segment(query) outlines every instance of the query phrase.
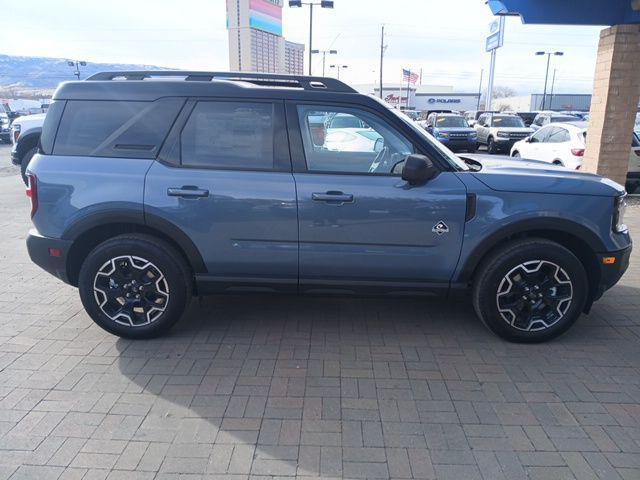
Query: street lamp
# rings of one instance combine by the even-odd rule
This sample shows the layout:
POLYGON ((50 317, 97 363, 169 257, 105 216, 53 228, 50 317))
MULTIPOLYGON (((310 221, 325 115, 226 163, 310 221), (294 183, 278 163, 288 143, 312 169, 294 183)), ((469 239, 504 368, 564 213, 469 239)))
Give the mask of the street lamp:
POLYGON ((548 77, 550 63, 550 59, 552 55, 557 56, 563 56, 564 52, 559 51, 553 52, 539 51, 535 53, 538 57, 539 56, 547 55, 547 60, 545 78, 543 97, 542 106, 542 110, 544 110, 546 105, 546 93, 547 89, 548 77))
POLYGON ((69 61, 67 62, 68 66, 73 67, 75 67, 74 75, 76 76, 79 81, 80 77, 80 66, 86 66, 86 62, 84 61, 79 61, 75 60, 77 61, 69 61))
POLYGON ((348 68, 348 65, 330 65, 330 68, 336 68, 337 70, 337 75, 338 81, 340 78, 340 69, 344 69, 348 68))
POLYGON ((312 51, 313 53, 312 44, 313 22, 313 6, 319 6, 322 8, 334 8, 334 0, 324 0, 313 2, 315 1, 304 2, 300 0, 289 0, 289 7, 295 7, 300 8, 304 5, 308 5, 310 8, 310 16, 309 39, 309 75, 313 74, 312 73, 312 51))
POLYGON ((323 67, 322 72, 323 78, 325 75, 326 55, 329 54, 338 54, 337 50, 319 50, 315 49, 310 51, 312 52, 310 53, 315 54, 322 53, 323 57, 322 63, 323 67))

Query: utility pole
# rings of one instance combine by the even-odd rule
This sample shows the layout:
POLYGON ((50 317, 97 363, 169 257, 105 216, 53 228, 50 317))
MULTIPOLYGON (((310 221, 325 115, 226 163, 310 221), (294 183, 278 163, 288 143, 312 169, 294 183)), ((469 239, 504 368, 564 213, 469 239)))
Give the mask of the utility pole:
POLYGON ((381 28, 381 33, 380 56, 380 68, 379 89, 380 87, 379 95, 380 99, 383 99, 383 63, 385 47, 384 42, 384 31, 385 25, 384 27, 384 23, 381 28))
POLYGON ((310 8, 310 15, 309 38, 309 52, 308 57, 309 63, 309 67, 308 71, 310 76, 312 75, 312 52, 313 48, 312 46, 313 30, 313 9, 314 5, 318 5, 322 8, 327 8, 334 9, 334 0, 320 0, 320 3, 314 1, 304 2, 301 0, 289 0, 289 7, 295 7, 300 8, 304 5, 308 5, 310 8))
POLYGON ((311 76, 312 74, 312 53, 313 19, 313 6, 314 6, 313 2, 309 2, 310 10, 310 16, 309 39, 309 52, 308 56, 309 66, 308 75, 311 76))
POLYGON ((558 56, 563 56, 564 52, 559 51, 553 52, 539 51, 534 54, 537 56, 547 55, 547 59, 545 77, 544 89, 542 103, 542 110, 545 110, 546 102, 547 91, 548 77, 550 62, 551 55, 558 56))
POLYGON ((553 73, 551 89, 550 96, 550 100, 549 105, 550 103, 550 109, 553 109, 553 99, 554 93, 555 81, 557 69, 555 68, 554 67, 553 73))
POLYGON ((479 111, 480 109, 480 105, 482 90, 482 86, 484 69, 481 69, 480 80, 478 92, 477 109, 475 110, 479 111))

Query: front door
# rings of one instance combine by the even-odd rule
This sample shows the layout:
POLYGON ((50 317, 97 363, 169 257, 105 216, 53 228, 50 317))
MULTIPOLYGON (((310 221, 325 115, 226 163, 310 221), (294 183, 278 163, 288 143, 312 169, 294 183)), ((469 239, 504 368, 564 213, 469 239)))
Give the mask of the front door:
POLYGON ((299 271, 301 291, 343 290, 354 291, 377 289, 387 292, 424 291, 446 288, 457 263, 462 240, 466 203, 466 189, 454 172, 442 172, 424 186, 409 188, 397 173, 407 155, 416 152, 415 145, 379 114, 365 109, 326 105, 299 105, 287 106, 287 117, 290 136, 299 139, 303 150, 292 148, 292 155, 303 155, 304 159, 294 158, 295 164, 307 166, 294 174, 297 189, 300 249, 299 271))
POLYGON ((145 189, 145 213, 148 223, 167 222, 182 231, 193 243, 202 257, 207 271, 198 278, 212 290, 238 289, 295 290, 297 286, 298 264, 298 235, 295 185, 290 165, 282 102, 226 100, 191 102, 191 114, 183 113, 172 133, 175 138, 166 142, 172 145, 168 150, 169 162, 155 162, 147 174, 145 189))

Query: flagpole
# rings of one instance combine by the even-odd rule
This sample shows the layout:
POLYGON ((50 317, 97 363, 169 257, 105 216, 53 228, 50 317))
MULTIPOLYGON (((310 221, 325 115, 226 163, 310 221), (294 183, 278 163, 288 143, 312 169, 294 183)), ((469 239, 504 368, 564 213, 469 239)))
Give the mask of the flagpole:
POLYGON ((409 104, 410 90, 410 86, 411 74, 412 74, 411 70, 409 70, 409 74, 407 78, 407 93, 406 110, 409 110, 409 104))

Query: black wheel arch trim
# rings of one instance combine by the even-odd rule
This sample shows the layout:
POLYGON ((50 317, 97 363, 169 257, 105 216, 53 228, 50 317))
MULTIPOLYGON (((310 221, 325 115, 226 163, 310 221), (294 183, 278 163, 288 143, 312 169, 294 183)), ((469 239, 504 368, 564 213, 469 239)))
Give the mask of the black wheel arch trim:
POLYGON ((35 128, 29 130, 20 136, 16 145, 15 146, 15 150, 21 162, 24 154, 32 148, 38 147, 42 129, 40 128, 35 128))
POLYGON ((174 241, 182 250, 190 264, 195 274, 207 273, 206 265, 197 247, 184 231, 170 222, 156 215, 145 212, 126 209, 113 209, 103 211, 81 218, 68 227, 62 234, 61 239, 74 241, 89 230, 111 224, 127 224, 144 227, 157 231, 174 241))
POLYGON ((584 242, 594 254, 609 250, 597 234, 587 227, 566 219, 541 217, 521 220, 502 227, 485 238, 467 255, 467 259, 453 282, 467 282, 471 280, 478 266, 489 252, 497 245, 512 237, 538 231, 547 231, 570 235, 584 242))

